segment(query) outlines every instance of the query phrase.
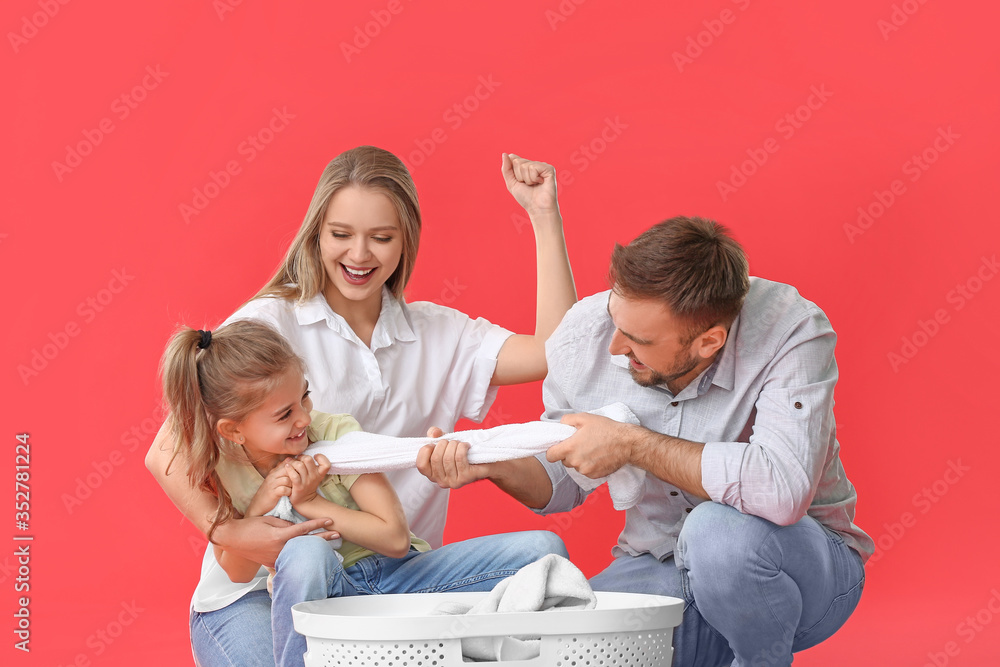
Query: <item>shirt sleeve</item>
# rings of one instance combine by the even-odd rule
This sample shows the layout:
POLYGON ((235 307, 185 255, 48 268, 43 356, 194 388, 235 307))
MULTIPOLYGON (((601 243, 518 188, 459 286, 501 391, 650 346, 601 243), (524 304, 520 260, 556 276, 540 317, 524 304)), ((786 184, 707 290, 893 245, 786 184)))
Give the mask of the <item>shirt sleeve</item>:
POLYGON ((779 345, 771 363, 763 371, 767 375, 755 404, 756 416, 749 442, 706 442, 702 455, 702 482, 711 499, 782 525, 794 523, 804 516, 814 497, 835 435, 833 412, 834 390, 838 375, 834 352, 836 336, 823 312, 816 309, 795 325, 779 345))
POLYGON ((479 339, 479 346, 474 360, 468 389, 462 403, 463 416, 476 422, 480 422, 485 418, 497 395, 498 387, 490 385, 496 366, 500 349, 513 333, 484 319, 480 318, 471 322, 470 327, 472 335, 479 339))
POLYGON ((329 475, 333 482, 342 485, 345 490, 349 491, 355 482, 360 478, 361 474, 341 475, 329 475))
POLYGON ((496 367, 499 350, 513 333, 482 318, 474 319, 455 309, 427 302, 410 303, 410 309, 421 318, 421 334, 427 340, 434 356, 429 362, 443 367, 444 380, 436 391, 439 401, 451 411, 455 421, 463 417, 480 423, 485 418, 496 397, 498 388, 490 385, 496 367))
POLYGON ((282 316, 282 312, 290 309, 280 307, 284 305, 279 301, 280 297, 259 297, 251 300, 243 305, 223 322, 220 327, 235 321, 250 320, 260 321, 272 327, 287 337, 286 329, 288 324, 282 316))
MULTIPOLYGON (((566 394, 567 373, 572 373, 572 364, 567 364, 564 354, 568 348, 562 342, 561 330, 557 329, 546 343, 546 355, 549 372, 543 382, 542 392, 545 411, 541 417, 542 421, 559 421, 564 415, 576 412, 570 404, 566 394)), ((549 502, 544 508, 531 510, 541 515, 567 511, 581 504, 589 494, 576 483, 568 474, 564 465, 560 462, 549 462, 543 453, 535 456, 545 469, 552 486, 552 495, 549 502)))

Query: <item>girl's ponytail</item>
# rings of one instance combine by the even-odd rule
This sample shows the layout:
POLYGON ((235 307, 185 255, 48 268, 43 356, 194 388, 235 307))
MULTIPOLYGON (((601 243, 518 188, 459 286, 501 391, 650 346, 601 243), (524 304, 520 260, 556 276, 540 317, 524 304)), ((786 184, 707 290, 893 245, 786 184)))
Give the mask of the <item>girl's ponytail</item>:
POLYGON ((184 328, 177 333, 170 342, 163 356, 162 371, 164 397, 169 406, 171 432, 176 446, 171 466, 178 453, 183 452, 189 464, 187 473, 193 486, 203 486, 205 480, 201 473, 208 469, 213 471, 218 460, 218 438, 209 419, 199 382, 198 357, 202 352, 201 343, 202 337, 196 329, 184 328))
POLYGON ((210 541, 217 526, 233 517, 235 512, 228 494, 220 483, 216 469, 222 457, 230 455, 236 446, 223 439, 216 430, 219 419, 230 419, 239 422, 260 405, 279 377, 291 367, 303 369, 303 364, 280 334, 263 323, 237 320, 213 333, 184 327, 176 333, 167 346, 161 362, 163 393, 170 414, 168 418, 175 446, 168 471, 179 455, 186 464, 186 473, 192 486, 209 491, 219 498, 219 507, 207 537, 210 541))

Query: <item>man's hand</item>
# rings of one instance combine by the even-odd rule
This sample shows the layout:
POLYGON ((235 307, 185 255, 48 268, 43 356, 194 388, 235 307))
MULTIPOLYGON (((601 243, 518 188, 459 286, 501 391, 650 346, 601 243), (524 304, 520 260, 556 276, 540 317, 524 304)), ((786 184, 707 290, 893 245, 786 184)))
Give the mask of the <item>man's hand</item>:
POLYGON ((516 155, 503 153, 502 158, 502 173, 507 187, 518 203, 523 207, 534 222, 536 217, 545 216, 559 216, 555 168, 546 163, 527 160, 516 155))
MULTIPOLYGON (((425 446, 417 453, 417 468, 423 475, 443 488, 457 489, 469 483, 488 477, 489 464, 472 465, 468 461, 469 444, 454 440, 442 440, 425 446)), ((428 437, 436 438, 444 434, 439 428, 433 427, 428 430, 428 437)))
POLYGON ((546 453, 546 458, 551 462, 561 461, 565 466, 573 468, 585 476, 592 478, 600 478, 611 474, 630 462, 636 427, 607 418, 587 413, 565 415, 560 422, 576 427, 578 431, 569 438, 549 448, 546 453))
POLYGON ((222 546, 226 550, 268 567, 272 567, 285 544, 291 538, 309 534, 312 530, 327 529, 322 533, 316 534, 328 540, 340 537, 338 532, 331 530, 333 522, 329 519, 316 519, 297 524, 293 524, 274 517, 248 517, 241 519, 234 519, 219 525, 213 537, 213 541, 222 546))

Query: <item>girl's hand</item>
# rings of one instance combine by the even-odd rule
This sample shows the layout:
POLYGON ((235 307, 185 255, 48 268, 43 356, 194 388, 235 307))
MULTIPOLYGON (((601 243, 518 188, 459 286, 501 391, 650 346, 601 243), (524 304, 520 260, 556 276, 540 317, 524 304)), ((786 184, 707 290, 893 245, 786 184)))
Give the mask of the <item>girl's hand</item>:
POLYGON ((508 189, 517 201, 526 211, 534 222, 535 218, 541 216, 559 216, 555 168, 546 163, 527 160, 516 155, 503 153, 502 158, 502 173, 508 189))
POLYGON ((289 496, 292 492, 292 483, 291 478, 283 463, 279 463, 267 475, 248 506, 246 516, 262 516, 274 508, 282 496, 289 496))
POLYGON ((297 507, 316 498, 319 485, 324 481, 331 466, 330 462, 324 455, 320 454, 314 458, 305 454, 295 459, 288 459, 284 465, 291 481, 290 499, 293 507, 297 507))

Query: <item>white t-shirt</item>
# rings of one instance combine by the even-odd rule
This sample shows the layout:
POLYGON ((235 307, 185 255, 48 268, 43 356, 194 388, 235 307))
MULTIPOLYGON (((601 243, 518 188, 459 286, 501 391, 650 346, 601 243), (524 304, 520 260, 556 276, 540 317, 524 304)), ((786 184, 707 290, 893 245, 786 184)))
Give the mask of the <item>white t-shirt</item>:
MULTIPOLYGON (((321 294, 302 304, 277 297, 251 300, 225 321, 252 319, 270 324, 288 340, 294 350, 305 362, 314 410, 354 416, 365 431, 401 437, 424 436, 432 425, 450 433, 460 418, 482 421, 496 397, 496 388, 490 385, 500 348, 512 333, 481 318, 474 320, 460 311, 428 302, 405 303, 397 300, 383 287, 382 309, 368 348, 339 314, 335 314, 321 294)), ((415 469, 387 473, 407 514, 411 531, 436 548, 442 545, 449 492, 430 482, 415 469)), ((210 544, 203 560, 202 577, 191 603, 197 612, 221 609, 260 585, 234 584, 217 564, 210 544)))

